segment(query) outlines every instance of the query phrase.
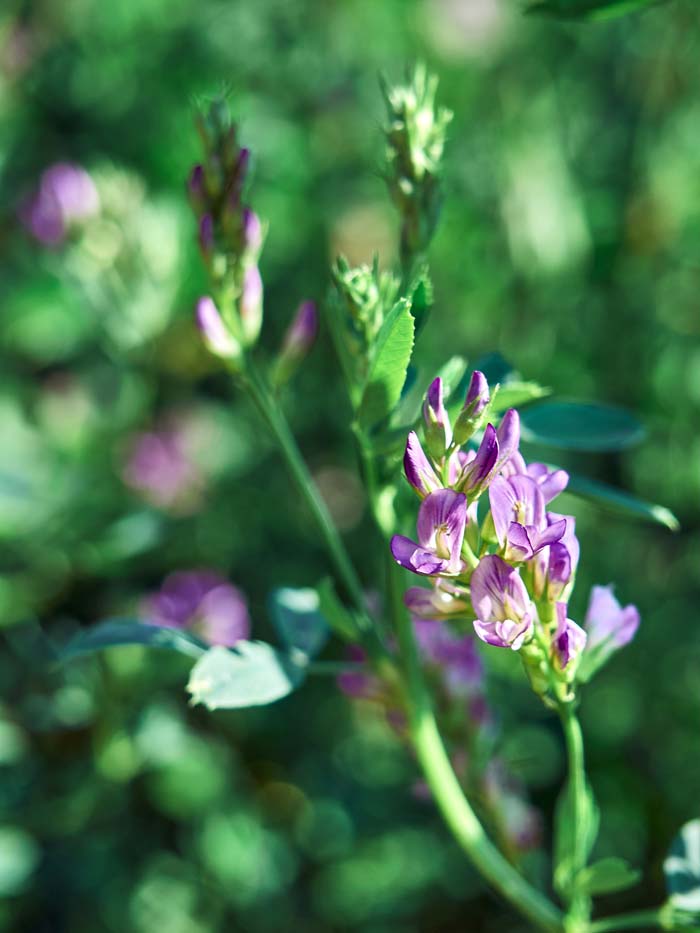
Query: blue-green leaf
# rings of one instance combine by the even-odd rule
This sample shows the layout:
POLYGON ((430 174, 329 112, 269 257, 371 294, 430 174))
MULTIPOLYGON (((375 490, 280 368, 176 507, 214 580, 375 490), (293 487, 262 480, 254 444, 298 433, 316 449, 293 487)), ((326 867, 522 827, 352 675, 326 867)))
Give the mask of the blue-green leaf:
POLYGON ((602 482, 575 474, 570 474, 567 492, 588 500, 605 510, 631 518, 660 524, 674 532, 679 530, 680 524, 675 515, 666 507, 646 502, 627 492, 608 485, 602 482))
POLYGON ((564 402, 552 401, 533 406, 521 414, 522 437, 525 441, 565 449, 596 452, 622 450, 637 444, 644 439, 645 430, 638 420, 630 413, 620 408, 592 403, 564 402))
POLYGON ((578 892, 589 895, 604 894, 622 890, 639 883, 641 872, 631 867, 624 859, 616 857, 609 857, 597 861, 580 872, 576 880, 576 888, 578 892))
POLYGON ((321 651, 329 636, 328 626, 320 610, 320 600, 318 592, 311 588, 280 588, 273 591, 270 597, 270 611, 277 631, 285 646, 292 651, 299 651, 308 658, 314 657, 321 651))
POLYGON ((354 616, 341 602, 335 590, 334 584, 330 578, 324 578, 317 587, 320 611, 334 632, 346 641, 355 642, 359 641, 361 636, 360 628, 354 616))
POLYGON ((62 660, 69 660, 80 655, 92 653, 116 646, 135 645, 176 651, 191 657, 199 657, 207 650, 207 646, 189 633, 174 628, 152 625, 136 620, 111 619, 78 632, 60 651, 59 655, 62 660))
POLYGON ((700 911, 700 819, 695 819, 685 824, 673 841, 668 855, 664 863, 664 871, 667 889, 671 902, 675 907, 692 912, 700 911))
POLYGON ((287 655, 260 641, 241 641, 233 648, 213 647, 197 661, 191 672, 187 687, 194 703, 201 703, 209 709, 235 709, 268 704, 277 701, 292 692, 304 679, 306 672, 305 666, 294 662, 287 655))
POLYGON ((667 0, 537 0, 526 9, 527 14, 540 14, 562 19, 601 20, 607 20, 667 2, 667 0))
POLYGON ((399 400, 406 376, 413 348, 415 328, 409 302, 402 298, 393 308, 387 316, 378 334, 369 373, 357 414, 358 423, 362 429, 368 430, 389 415, 399 400))

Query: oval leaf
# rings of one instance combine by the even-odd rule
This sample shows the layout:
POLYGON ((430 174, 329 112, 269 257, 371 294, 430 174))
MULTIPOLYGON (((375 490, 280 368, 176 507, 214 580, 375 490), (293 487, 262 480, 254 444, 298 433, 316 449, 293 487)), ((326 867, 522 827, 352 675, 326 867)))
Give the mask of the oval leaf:
POLYGON ((273 621, 282 641, 288 649, 300 651, 307 657, 314 657, 319 653, 327 641, 329 633, 328 626, 320 610, 320 599, 317 590, 309 588, 280 588, 273 591, 270 598, 270 609, 273 621))
POLYGON ((112 619, 80 631, 59 651, 60 660, 69 660, 80 655, 92 653, 116 646, 135 645, 176 651, 191 657, 199 657, 206 652, 207 646, 189 633, 173 628, 153 625, 137 620, 112 619))
POLYGON ((591 403, 563 402, 547 402, 528 409, 521 414, 522 438, 526 441, 565 449, 598 452, 621 450, 635 445, 642 441, 645 435, 644 429, 634 416, 624 409, 591 403))
POLYGON ((575 474, 570 474, 567 492, 593 502, 600 507, 608 511, 635 519, 657 523, 663 525, 670 530, 675 532, 679 530, 680 524, 677 518, 670 510, 663 506, 646 502, 627 492, 608 485, 599 481, 575 474))
POLYGON ((304 667, 291 661, 289 657, 261 641, 242 641, 233 648, 213 647, 202 656, 192 669, 187 687, 194 703, 201 703, 211 710, 220 709, 234 709, 268 704, 280 699, 292 692, 303 680, 306 672, 304 667))
POLYGON ((498 413, 503 412, 510 408, 517 408, 550 395, 552 390, 531 381, 521 381, 516 380, 500 385, 498 391, 493 400, 491 410, 498 413))
POLYGON ((578 892, 592 895, 610 893, 625 889, 635 884, 640 880, 641 874, 638 870, 634 869, 623 859, 615 857, 610 857, 599 860, 582 871, 578 876, 576 886, 578 892))
POLYGON ((664 871, 668 893, 674 906, 686 911, 700 911, 700 819, 696 819, 685 824, 674 840, 664 864, 664 871))
POLYGON ((367 381, 357 413, 358 423, 363 429, 367 430, 389 415, 399 400, 406 376, 413 348, 414 336, 414 322, 408 301, 402 299, 394 307, 387 316, 379 332, 367 381))

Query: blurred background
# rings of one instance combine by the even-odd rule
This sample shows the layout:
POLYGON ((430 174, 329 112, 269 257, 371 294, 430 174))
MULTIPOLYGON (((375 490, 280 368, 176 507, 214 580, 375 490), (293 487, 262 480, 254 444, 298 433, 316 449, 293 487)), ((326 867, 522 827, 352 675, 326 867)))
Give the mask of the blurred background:
MULTIPOLYGON (((458 351, 472 362, 496 348, 523 374, 567 397, 614 402, 634 410, 649 428, 646 442, 623 455, 579 455, 577 469, 673 508, 683 525, 679 534, 607 514, 569 498, 559 509, 577 514, 583 556, 572 610, 582 620, 591 583, 616 583, 619 600, 638 604, 643 622, 637 638, 587 689, 582 708, 592 782, 604 814, 598 852, 623 855, 644 869, 644 886, 607 899, 610 910, 656 903, 662 897, 660 864, 678 825, 696 815, 700 775, 700 568, 700 32, 694 0, 680 0, 606 24, 565 24, 523 16, 517 0, 60 0, 4 0, 0 14, 0 293, 0 565, 0 930, 15 933, 279 933, 519 930, 518 921, 484 890, 425 799, 414 791, 415 765, 383 718, 366 704, 353 704, 326 678, 270 708, 212 715, 186 706, 186 659, 127 647, 57 669, 43 662, 39 625, 57 641, 102 617, 134 614, 172 571, 206 569, 222 574, 246 595, 254 636, 269 637, 266 596, 272 585, 312 586, 327 569, 323 552, 274 452, 195 335, 191 308, 205 287, 183 181, 199 150, 192 117, 198 100, 225 90, 255 162, 250 201, 270 226, 261 266, 266 288, 263 347, 272 352, 301 298, 325 299, 330 261, 342 251, 354 262, 396 258, 396 222, 381 181, 383 111, 377 75, 401 78, 406 64, 422 58, 441 76, 440 101, 454 110, 446 159, 446 206, 431 254, 437 303, 417 353, 430 372, 458 351)), ((304 451, 367 582, 375 571, 364 545, 370 527, 347 430, 347 412, 327 334, 323 332, 287 406, 304 451)), ((542 840, 565 769, 557 724, 509 671, 495 671, 490 686, 503 728, 501 754, 543 813, 542 840)), ((547 869, 533 854, 533 873, 547 869)))

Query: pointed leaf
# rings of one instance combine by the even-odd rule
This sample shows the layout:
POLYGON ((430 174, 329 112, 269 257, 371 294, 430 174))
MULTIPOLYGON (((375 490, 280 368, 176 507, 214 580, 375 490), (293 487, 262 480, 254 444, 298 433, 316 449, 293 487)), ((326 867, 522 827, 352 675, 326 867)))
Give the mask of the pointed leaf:
POLYGON ((552 390, 535 382, 514 380, 500 385, 497 394, 493 400, 491 410, 498 413, 503 412, 510 408, 517 408, 550 395, 552 390))
POLYGON ((207 645, 188 633, 174 628, 153 625, 137 620, 112 619, 83 630, 77 634, 59 651, 60 660, 69 660, 80 655, 92 653, 116 646, 133 645, 140 645, 151 648, 173 650, 191 657, 199 657, 207 651, 207 645))
POLYGON ((591 501, 603 509, 634 519, 658 523, 675 532, 679 530, 680 524, 677 518, 670 510, 663 506, 646 502, 627 492, 608 485, 602 482, 575 474, 570 474, 567 492, 591 501))
POLYGON ((387 316, 378 334, 368 377, 357 414, 358 423, 363 429, 367 430, 389 415, 399 400, 413 349, 414 337, 414 320, 409 309, 409 302, 402 298, 387 316))
POLYGON ((668 0, 538 0, 526 9, 527 14, 540 14, 563 19, 602 20, 610 19, 647 8, 659 5, 668 0))
POLYGON ((273 591, 270 598, 270 610, 274 624, 286 648, 302 652, 308 658, 315 657, 322 649, 329 636, 328 626, 320 610, 320 600, 317 591, 311 588, 280 588, 273 591))
POLYGON ((222 708, 233 709, 269 704, 289 694, 303 681, 306 673, 305 667, 294 662, 286 655, 261 641, 242 641, 233 648, 214 647, 201 657, 192 669, 187 687, 194 703, 201 703, 211 710, 222 708))
POLYGON ((672 904, 680 909, 690 911, 700 911, 700 819, 695 819, 685 824, 673 841, 668 855, 664 863, 664 871, 667 889, 672 904))
POLYGON ((583 838, 579 855, 585 864, 594 846, 598 833, 600 814, 590 786, 586 783, 580 809, 576 808, 570 783, 568 780, 557 802, 555 813, 554 842, 554 888, 565 897, 570 898, 574 892, 576 879, 580 866, 575 863, 577 855, 573 846, 575 834, 581 834, 583 838))
POLYGON ((641 876, 641 872, 631 867, 623 858, 609 857, 597 861, 580 872, 576 880, 576 888, 578 892, 592 895, 610 893, 628 888, 638 883, 641 876))
POLYGON ((521 416, 522 439, 526 441, 564 449, 596 452, 622 450, 640 443, 644 439, 645 430, 635 417, 624 409, 600 404, 556 401, 543 403, 527 409, 521 416))
POLYGON ((426 323, 433 304, 433 288, 427 264, 424 264, 417 273, 408 290, 408 295, 415 324, 416 334, 420 333, 426 323))

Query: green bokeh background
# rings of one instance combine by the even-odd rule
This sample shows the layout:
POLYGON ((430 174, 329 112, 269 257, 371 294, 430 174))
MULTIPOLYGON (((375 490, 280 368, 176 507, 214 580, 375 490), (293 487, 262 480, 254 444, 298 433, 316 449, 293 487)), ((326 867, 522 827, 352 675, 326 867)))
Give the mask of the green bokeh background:
MULTIPOLYGON (((316 682, 270 709, 210 715, 185 703, 186 661, 126 648, 58 670, 44 663, 37 624, 59 641, 81 624, 128 612, 172 570, 210 565, 228 574, 249 596, 256 636, 270 636, 265 595, 273 585, 313 585, 328 567, 318 540, 268 441, 195 339, 191 306, 205 287, 182 183, 198 151, 192 116, 197 101, 225 89, 255 160, 251 200, 270 226, 261 266, 266 287, 264 349, 273 352, 300 298, 325 298, 330 260, 341 250, 353 261, 395 258, 396 221, 383 189, 379 72, 396 79, 410 62, 422 58, 441 76, 441 101, 455 111, 446 158, 444 216, 431 252, 437 305, 417 351, 428 373, 458 351, 472 360, 497 349, 523 374, 567 397, 616 402, 637 412, 649 429, 643 446, 620 455, 581 455, 567 464, 673 508, 683 525, 679 534, 613 517, 570 499, 560 507, 576 511, 583 555, 572 614, 581 620, 591 583, 616 582, 619 599, 639 605, 643 621, 638 637, 587 690, 582 707, 592 782, 604 814, 598 853, 624 855, 644 869, 644 885, 605 904, 610 910, 656 903, 662 896, 660 863, 679 824, 697 815, 700 774, 700 569, 700 31, 695 0, 680 0, 606 24, 563 24, 522 16, 516 0, 112 0, 6 0, 0 11, 0 300, 0 569, 0 930, 39 933, 118 933, 502 931, 521 927, 482 887, 427 803, 413 795, 414 764, 392 733, 371 711, 353 708, 330 682, 316 682), (154 507, 125 485, 120 474, 131 436, 175 417, 189 418, 206 489, 185 514, 154 507), (31 242, 16 212, 47 164, 68 159, 82 163, 99 179, 107 217, 82 240, 56 251, 31 242)), ((284 403, 369 585, 377 563, 347 430, 348 413, 327 334, 323 335, 284 403)), ((503 753, 548 815, 563 777, 563 759, 557 726, 519 680, 498 669, 491 685, 506 736, 503 753)))

